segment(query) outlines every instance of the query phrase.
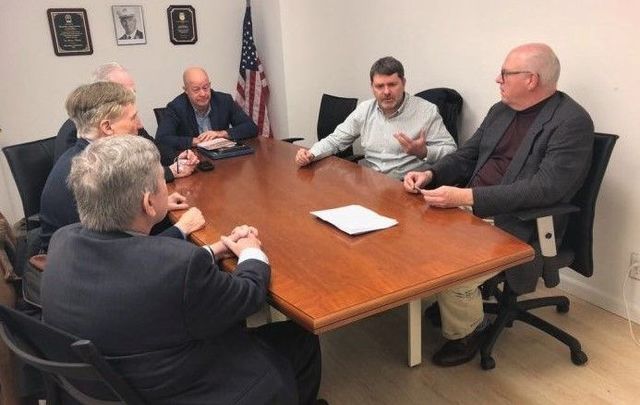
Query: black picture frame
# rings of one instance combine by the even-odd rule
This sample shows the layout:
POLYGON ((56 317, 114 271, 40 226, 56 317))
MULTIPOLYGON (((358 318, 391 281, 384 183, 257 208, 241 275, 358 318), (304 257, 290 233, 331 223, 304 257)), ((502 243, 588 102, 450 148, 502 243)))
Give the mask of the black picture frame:
POLYGON ((170 41, 175 45, 195 44, 197 41, 197 30, 195 10, 191 5, 172 5, 167 8, 167 12, 169 31, 170 41))
POLYGON ((82 8, 49 8, 47 14, 54 51, 57 56, 91 55, 93 52, 91 37, 86 10, 82 8))

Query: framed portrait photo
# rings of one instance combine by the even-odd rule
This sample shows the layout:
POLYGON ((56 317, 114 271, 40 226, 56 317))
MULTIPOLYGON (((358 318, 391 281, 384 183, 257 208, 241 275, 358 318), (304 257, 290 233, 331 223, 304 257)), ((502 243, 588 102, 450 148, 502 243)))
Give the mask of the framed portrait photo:
POLYGON ((57 56, 85 55, 89 55, 93 53, 91 37, 88 22, 86 10, 79 8, 49 8, 47 13, 54 51, 57 56))
POLYGON ((142 6, 136 5, 112 5, 112 11, 116 41, 118 45, 129 45, 146 44, 146 34, 143 15, 143 10, 142 6))

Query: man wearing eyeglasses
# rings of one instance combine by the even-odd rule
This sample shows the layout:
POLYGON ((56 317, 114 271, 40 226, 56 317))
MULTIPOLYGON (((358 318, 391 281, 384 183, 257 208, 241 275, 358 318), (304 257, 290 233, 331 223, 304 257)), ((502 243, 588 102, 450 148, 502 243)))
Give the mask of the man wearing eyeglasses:
MULTIPOLYGON (((582 184, 588 171, 591 158, 594 135, 593 123, 588 113, 566 94, 557 90, 560 67, 559 61, 550 47, 544 44, 525 44, 514 49, 508 54, 496 79, 500 89, 501 101, 493 106, 474 135, 455 152, 441 159, 425 172, 409 172, 404 179, 404 187, 409 193, 421 193, 427 205, 441 208, 468 207, 479 217, 493 217, 495 225, 529 243, 533 243, 536 238, 535 224, 520 222, 505 214, 520 210, 543 207, 562 202, 569 202, 582 184)), ((432 357, 435 364, 442 366, 453 366, 470 361, 476 354, 482 341, 485 323, 481 296, 478 286, 485 280, 481 279, 438 294, 443 334, 449 341, 432 357)), ((519 294, 532 292, 543 270, 538 255, 533 262, 508 270, 506 276, 512 289, 519 294)), ((564 234, 565 224, 556 223, 556 237, 564 234)))
POLYGON ((190 67, 183 72, 183 93, 167 104, 167 109, 155 135, 157 141, 174 149, 174 152, 187 149, 202 142, 218 138, 224 138, 238 140, 255 137, 257 133, 257 126, 232 99, 231 95, 218 91, 213 92, 207 72, 202 67, 190 67))

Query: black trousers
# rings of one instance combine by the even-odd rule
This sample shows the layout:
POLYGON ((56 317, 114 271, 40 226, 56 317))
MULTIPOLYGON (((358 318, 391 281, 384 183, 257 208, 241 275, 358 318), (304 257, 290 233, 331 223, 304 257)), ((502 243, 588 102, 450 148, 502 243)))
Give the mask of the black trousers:
POLYGON ((310 405, 315 404, 321 380, 321 354, 318 336, 307 331, 291 321, 286 321, 268 324, 257 328, 249 329, 252 336, 261 344, 279 372, 285 384, 274 403, 288 403, 304 405, 310 405))

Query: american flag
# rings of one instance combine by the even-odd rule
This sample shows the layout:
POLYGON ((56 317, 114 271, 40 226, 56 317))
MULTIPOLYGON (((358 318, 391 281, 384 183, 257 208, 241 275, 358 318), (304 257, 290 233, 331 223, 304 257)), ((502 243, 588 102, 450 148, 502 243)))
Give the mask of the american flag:
POLYGON ((239 105, 252 119, 256 124, 258 128, 258 134, 267 137, 273 137, 268 117, 267 104, 269 96, 269 87, 263 67, 257 53, 252 32, 251 10, 248 5, 245 13, 243 26, 242 52, 239 70, 239 76, 236 91, 236 101, 239 105))

